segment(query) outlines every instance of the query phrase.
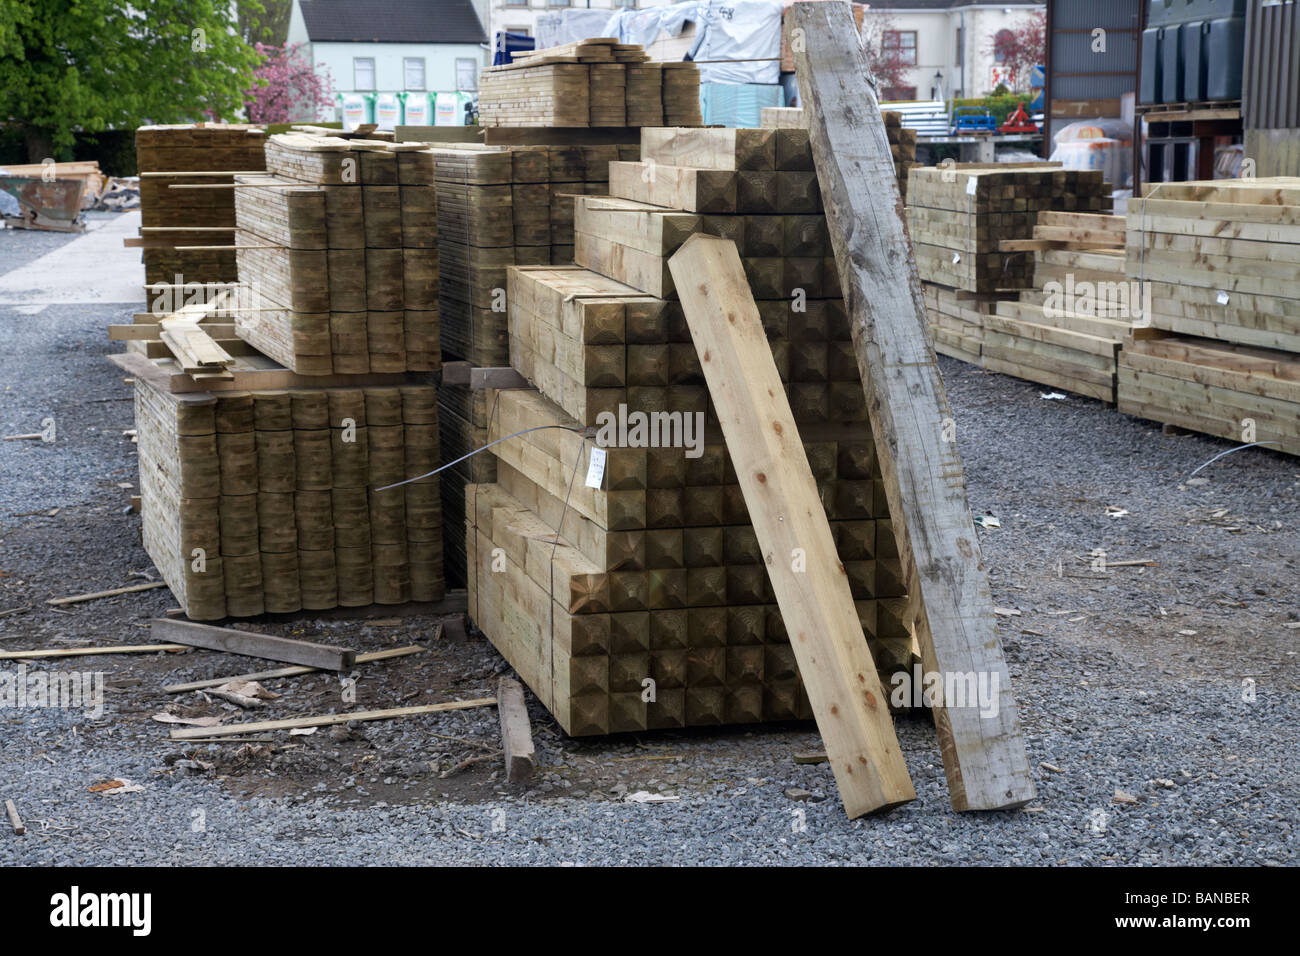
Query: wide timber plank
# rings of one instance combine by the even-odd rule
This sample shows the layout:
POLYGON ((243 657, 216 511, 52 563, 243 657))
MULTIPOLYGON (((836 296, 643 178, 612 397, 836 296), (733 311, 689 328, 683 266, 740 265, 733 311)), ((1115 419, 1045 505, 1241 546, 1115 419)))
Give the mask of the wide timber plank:
POLYGON ((845 573, 785 394, 734 242, 696 234, 670 259, 670 267, 681 293, 688 322, 768 568, 770 579, 785 620, 803 625, 789 637, 850 819, 915 799, 870 651, 866 646, 845 573), (805 573, 793 572, 789 559, 800 548, 808 558, 805 573))
POLYGON ((933 709, 953 807, 959 811, 1023 806, 1035 793, 995 623, 987 575, 965 493, 960 455, 954 443, 941 440, 950 416, 945 390, 925 327, 924 301, 903 220, 903 210, 886 132, 868 82, 868 61, 856 38, 852 15, 847 3, 794 3, 795 23, 807 39, 794 56, 828 224, 851 321, 854 348, 867 392, 871 424, 907 587, 917 605, 916 632, 926 672, 990 675, 1000 689, 995 713, 986 719, 978 708, 945 700, 933 709))

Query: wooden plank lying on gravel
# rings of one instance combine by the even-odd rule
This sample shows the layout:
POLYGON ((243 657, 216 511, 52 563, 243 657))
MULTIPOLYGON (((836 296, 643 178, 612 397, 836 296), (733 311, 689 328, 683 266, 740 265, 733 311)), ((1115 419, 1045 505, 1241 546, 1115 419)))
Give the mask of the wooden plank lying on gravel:
POLYGON ((174 640, 193 646, 302 665, 330 671, 343 671, 355 664, 356 654, 354 650, 292 639, 165 618, 156 618, 151 621, 152 630, 174 640))
POLYGON ((856 39, 850 7, 842 3, 794 3, 795 22, 807 41, 794 52, 801 95, 833 249, 851 320, 853 346, 866 388, 871 425, 908 594, 916 608, 915 631, 927 674, 976 675, 1000 689, 990 713, 966 700, 942 700, 932 709, 954 810, 1017 808, 1035 794, 1006 665, 996 630, 987 571, 971 516, 957 444, 943 439, 952 416, 926 324, 924 302, 903 214, 886 131, 868 80, 868 62, 856 39))
MULTIPOLYGON (((163 693, 177 693, 217 686, 233 681, 265 680, 296 676, 320 671, 320 668, 308 666, 293 666, 285 668, 210 679, 181 684, 167 685, 162 688, 163 693)), ((418 644, 381 651, 357 654, 353 664, 363 664, 407 656, 422 652, 426 649, 418 644)))
POLYGON ((498 685, 497 698, 507 777, 509 783, 523 783, 531 778, 535 763, 535 750, 522 686, 518 681, 508 678, 500 678, 498 685))
POLYGON ((181 740, 230 736, 268 731, 337 725, 354 721, 369 721, 398 718, 445 711, 497 705, 497 698, 482 698, 464 701, 455 701, 428 705, 274 720, 210 727, 200 727, 173 730, 170 735, 171 739, 181 740))
POLYGON ((27 831, 19 815, 15 804, 12 799, 5 799, 5 807, 7 814, 15 835, 24 835, 27 831))
POLYGON ((735 244, 727 240, 696 233, 672 257, 669 263, 700 362, 783 619, 788 622, 789 640, 849 819, 916 799, 876 670, 804 447, 735 244), (805 567, 794 569, 787 558, 797 550, 805 556, 805 567))
POLYGON ((0 653, 0 660, 16 660, 45 658, 138 653, 186 651, 192 649, 190 645, 176 644, 152 644, 146 645, 97 646, 91 647, 52 649, 40 649, 0 653))
POLYGON ((165 582, 161 581, 123 587, 102 591, 47 600, 47 605, 59 606, 82 602, 100 598, 114 596, 122 594, 138 592, 166 586, 165 582))

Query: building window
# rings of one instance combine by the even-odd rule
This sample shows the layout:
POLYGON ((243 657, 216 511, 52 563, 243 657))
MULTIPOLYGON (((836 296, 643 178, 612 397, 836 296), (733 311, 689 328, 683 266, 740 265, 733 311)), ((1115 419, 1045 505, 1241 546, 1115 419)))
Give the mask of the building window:
POLYGON ((354 90, 363 91, 370 91, 375 90, 375 62, 374 58, 353 57, 354 75, 354 90))
POLYGON ((616 8, 631 9, 637 9, 637 0, 613 0, 613 5, 616 8))
POLYGON ((463 91, 472 91, 477 90, 477 82, 478 62, 472 58, 456 58, 457 89, 463 91))
POLYGON ((896 57, 898 62, 904 65, 917 65, 917 31, 902 31, 886 30, 883 34, 883 49, 888 53, 893 53, 896 57))
POLYGON ((404 89, 409 90, 426 90, 425 59, 421 57, 405 57, 403 61, 404 89))
POLYGON ((505 0, 505 6, 518 6, 525 7, 529 6, 529 0, 505 0))
POLYGON ((547 0, 547 5, 551 7, 559 7, 566 8, 572 6, 572 0, 547 0))
POLYGON ((1014 44, 1015 39, 1012 31, 1008 29, 1001 29, 995 34, 993 46, 994 59, 997 63, 1005 62, 1008 52, 1014 44))
POLYGON ((883 99, 888 102, 907 101, 917 100, 917 88, 914 86, 906 87, 890 87, 885 89, 883 99))
POLYGON ((964 66, 964 28, 958 27, 956 31, 956 55, 955 60, 957 67, 964 66))

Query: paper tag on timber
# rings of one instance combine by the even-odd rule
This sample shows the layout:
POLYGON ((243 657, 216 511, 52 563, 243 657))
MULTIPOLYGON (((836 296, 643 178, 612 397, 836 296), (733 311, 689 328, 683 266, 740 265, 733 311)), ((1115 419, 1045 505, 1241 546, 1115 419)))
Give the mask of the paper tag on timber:
POLYGON ((588 470, 585 482, 586 486, 597 489, 601 488, 605 467, 607 454, 604 449, 597 447, 592 447, 588 470))
POLYGON ((968 177, 965 191, 967 195, 974 196, 977 191, 977 180, 974 176, 968 177))
POLYGON ((1219 305, 1227 305, 1230 300, 1229 294, 1225 291, 1218 291, 1216 298, 1219 305))
POLYGON ((961 257, 959 253, 953 252, 952 264, 957 264, 961 262, 961 257))

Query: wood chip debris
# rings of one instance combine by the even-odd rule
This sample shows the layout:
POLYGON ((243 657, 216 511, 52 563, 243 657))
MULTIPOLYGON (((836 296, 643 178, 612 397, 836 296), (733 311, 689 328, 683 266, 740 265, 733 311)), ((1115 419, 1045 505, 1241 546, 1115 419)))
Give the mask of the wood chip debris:
POLYGON ((99 782, 87 788, 88 792, 97 793, 103 796, 107 796, 139 792, 143 792, 145 788, 139 784, 135 784, 124 778, 99 782))

